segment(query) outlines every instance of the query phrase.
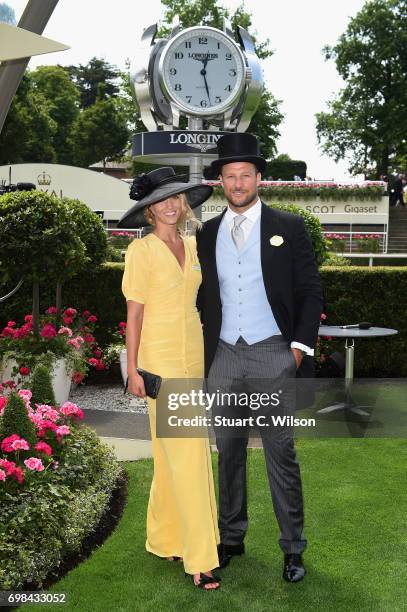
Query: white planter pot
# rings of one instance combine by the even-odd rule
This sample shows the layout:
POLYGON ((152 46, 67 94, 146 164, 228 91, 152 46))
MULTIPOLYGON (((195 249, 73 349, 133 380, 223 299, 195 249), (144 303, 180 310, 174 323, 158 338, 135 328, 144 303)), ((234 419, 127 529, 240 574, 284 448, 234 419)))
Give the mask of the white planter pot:
MULTIPOLYGON (((56 402, 56 403, 60 405, 68 400, 71 387, 71 377, 67 372, 65 359, 61 358, 55 362, 52 372, 51 370, 51 380, 56 402)), ((17 377, 13 377, 11 374, 13 368, 17 365, 15 359, 11 359, 4 363, 4 367, 0 373, 0 381, 11 380, 17 381, 17 377)))
POLYGON ((120 353, 120 358, 119 356, 120 362, 120 367, 124 386, 125 385, 127 378, 127 351, 126 349, 122 349, 120 353))

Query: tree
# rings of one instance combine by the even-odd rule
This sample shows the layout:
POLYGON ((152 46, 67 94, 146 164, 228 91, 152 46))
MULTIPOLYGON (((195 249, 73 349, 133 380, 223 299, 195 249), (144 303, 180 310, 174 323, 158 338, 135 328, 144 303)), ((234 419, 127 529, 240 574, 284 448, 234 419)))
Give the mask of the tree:
POLYGON ((44 97, 47 101, 48 113, 57 126, 52 138, 52 142, 56 157, 56 162, 64 164, 72 164, 74 159, 74 154, 72 138, 72 131, 73 125, 79 113, 79 93, 77 88, 63 68, 59 66, 41 66, 31 73, 31 78, 36 91, 44 97))
MULTIPOLYGON (((246 11, 242 3, 232 15, 228 9, 218 5, 218 0, 162 0, 162 4, 166 7, 163 23, 159 32, 160 37, 168 36, 171 31, 171 23, 177 14, 183 27, 190 27, 202 24, 222 29, 224 18, 230 19, 232 29, 236 32, 238 24, 249 31, 254 41, 257 55, 262 59, 270 57, 273 53, 269 46, 271 41, 258 42, 252 30, 251 14, 246 11)), ((280 134, 278 128, 283 119, 283 115, 278 108, 281 101, 276 100, 271 92, 265 90, 262 97, 258 108, 252 120, 248 130, 260 137, 262 154, 267 158, 272 156, 276 151, 276 141, 280 134)))
POLYGON ((16 23, 15 12, 13 8, 6 3, 2 2, 4 3, 0 3, 0 22, 10 23, 8 24, 15 25, 16 23))
POLYGON ((86 109, 95 103, 97 99, 99 85, 104 83, 106 96, 116 97, 119 92, 119 85, 116 83, 120 76, 120 72, 117 67, 111 65, 103 59, 94 57, 85 65, 73 66, 73 65, 63 67, 75 84, 80 92, 80 102, 81 108, 86 109))
POLYGON ((407 13, 405 0, 370 0, 349 23, 345 32, 334 47, 327 46, 324 50, 326 59, 334 59, 338 72, 347 85, 328 104, 329 112, 321 112, 316 115, 318 139, 324 152, 336 160, 348 158, 350 172, 379 176, 388 173, 389 165, 397 165, 398 161, 404 159, 407 152, 407 13))
POLYGON ((53 141, 58 126, 50 115, 47 101, 41 93, 35 90, 30 72, 26 72, 21 82, 10 109, 0 139, 0 164, 31 162, 55 162, 56 156, 53 141))
POLYGON ((75 149, 76 164, 85 167, 102 159, 104 164, 109 160, 120 158, 124 153, 128 143, 129 132, 125 115, 116 104, 113 97, 106 98, 104 84, 99 84, 98 97, 94 104, 82 111, 75 123, 72 136, 75 149))

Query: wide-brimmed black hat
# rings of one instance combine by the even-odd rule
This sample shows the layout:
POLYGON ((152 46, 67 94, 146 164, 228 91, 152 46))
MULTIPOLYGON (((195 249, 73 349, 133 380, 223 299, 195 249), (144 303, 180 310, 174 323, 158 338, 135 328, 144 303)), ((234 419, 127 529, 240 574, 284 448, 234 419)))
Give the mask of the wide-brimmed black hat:
POLYGON ((254 164, 257 168, 259 172, 263 173, 266 167, 266 160, 260 154, 260 148, 258 139, 254 134, 234 132, 220 138, 217 143, 218 154, 219 158, 215 160, 205 169, 204 176, 208 180, 217 178, 221 171, 222 166, 229 163, 246 161, 254 164))
POLYGON ((213 189, 209 185, 198 184, 186 181, 184 176, 177 175, 172 167, 162 167, 145 174, 141 174, 134 179, 130 189, 130 198, 138 201, 121 218, 116 227, 135 228, 140 228, 149 225, 145 217, 144 213, 147 206, 157 203, 180 193, 185 193, 189 204, 191 208, 195 208, 204 202, 211 196, 213 189))

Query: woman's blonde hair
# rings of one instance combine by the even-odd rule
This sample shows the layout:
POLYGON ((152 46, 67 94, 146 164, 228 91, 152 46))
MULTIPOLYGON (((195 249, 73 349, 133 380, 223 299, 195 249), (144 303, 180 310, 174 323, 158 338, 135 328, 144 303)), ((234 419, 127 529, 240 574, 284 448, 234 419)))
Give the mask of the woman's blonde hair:
MULTIPOLYGON (((195 230, 203 225, 200 220, 196 218, 189 204, 187 197, 185 193, 179 193, 178 196, 181 200, 182 208, 182 212, 178 220, 177 225, 178 231, 183 235, 185 234, 186 224, 191 224, 193 229, 195 230)), ((155 226, 155 220, 154 215, 151 210, 151 205, 146 207, 144 214, 147 221, 150 225, 155 226)))

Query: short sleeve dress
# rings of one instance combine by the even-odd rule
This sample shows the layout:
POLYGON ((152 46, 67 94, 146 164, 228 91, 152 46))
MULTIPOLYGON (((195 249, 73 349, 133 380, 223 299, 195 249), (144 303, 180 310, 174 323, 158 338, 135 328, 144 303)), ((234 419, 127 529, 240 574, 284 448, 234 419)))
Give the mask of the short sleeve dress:
MULTIPOLYGON (((185 251, 185 263, 183 271, 175 256, 161 239, 152 233, 141 239, 134 240, 128 247, 125 258, 125 269, 122 281, 122 291, 127 300, 132 300, 144 304, 143 322, 138 355, 138 366, 166 378, 202 378, 204 373, 202 328, 196 305, 196 297, 201 281, 201 272, 194 237, 183 238, 185 251)), ((148 406, 154 458, 154 475, 151 487, 147 515, 147 550, 161 557, 178 556, 183 558, 185 571, 191 574, 209 570, 218 566, 217 545, 219 541, 216 503, 208 438, 156 438, 156 402, 148 397, 148 406)))

